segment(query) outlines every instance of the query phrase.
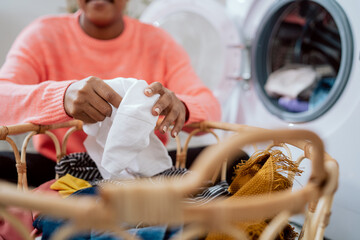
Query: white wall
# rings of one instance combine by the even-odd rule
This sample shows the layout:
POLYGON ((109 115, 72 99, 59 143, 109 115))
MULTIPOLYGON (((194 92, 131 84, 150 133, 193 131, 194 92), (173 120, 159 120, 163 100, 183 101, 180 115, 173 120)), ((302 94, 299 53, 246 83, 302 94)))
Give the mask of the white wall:
POLYGON ((42 16, 48 14, 61 13, 66 12, 66 0, 0 0, 0 29, 1 33, 0 42, 0 66, 4 63, 6 55, 14 40, 21 30, 37 17, 42 16))

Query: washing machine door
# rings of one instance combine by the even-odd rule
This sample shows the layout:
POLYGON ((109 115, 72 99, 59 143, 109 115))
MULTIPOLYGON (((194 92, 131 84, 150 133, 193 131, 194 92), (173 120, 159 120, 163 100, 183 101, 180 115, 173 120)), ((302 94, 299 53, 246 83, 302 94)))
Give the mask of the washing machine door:
POLYGON ((332 108, 340 97, 347 83, 351 71, 353 60, 353 37, 347 17, 340 5, 334 0, 283 0, 274 2, 260 23, 252 45, 252 80, 257 94, 268 111, 280 119, 289 122, 308 122, 316 119, 323 115, 332 108), (303 69, 308 69, 311 75, 305 75, 309 73, 303 69), (296 91, 294 89, 299 85, 296 91))
POLYGON ((222 105, 227 101, 233 90, 243 72, 242 68, 243 64, 242 41, 241 37, 233 21, 229 18, 223 5, 214 0, 158 0, 150 4, 140 17, 141 21, 155 25, 162 28, 171 34, 178 43, 182 45, 190 56, 191 63, 198 75, 202 80, 214 93, 222 105))

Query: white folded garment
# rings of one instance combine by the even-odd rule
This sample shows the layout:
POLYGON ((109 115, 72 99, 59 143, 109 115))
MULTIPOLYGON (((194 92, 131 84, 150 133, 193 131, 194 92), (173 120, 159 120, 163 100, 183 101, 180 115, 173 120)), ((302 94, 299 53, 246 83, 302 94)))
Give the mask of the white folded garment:
POLYGON ((115 90, 123 99, 118 109, 114 108, 110 118, 106 117, 104 121, 93 124, 86 124, 82 127, 88 136, 85 141, 84 145, 89 155, 96 163, 104 179, 116 178, 127 179, 135 178, 137 176, 152 176, 165 170, 172 166, 172 161, 164 145, 153 132, 158 118, 152 115, 151 110, 154 104, 159 98, 158 94, 148 98, 144 93, 145 88, 149 85, 144 81, 130 78, 119 78, 111 80, 104 81, 115 90))

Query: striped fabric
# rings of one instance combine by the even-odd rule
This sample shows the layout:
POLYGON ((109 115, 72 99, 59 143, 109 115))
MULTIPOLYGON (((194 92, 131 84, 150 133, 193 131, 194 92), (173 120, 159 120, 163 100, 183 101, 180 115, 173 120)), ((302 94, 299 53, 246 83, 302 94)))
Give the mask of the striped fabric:
MULTIPOLYGON (((223 197, 230 196, 230 192, 227 190, 229 186, 227 182, 226 181, 222 181, 214 185, 213 185, 211 181, 210 181, 205 184, 206 187, 201 187, 203 188, 199 189, 199 193, 193 196, 188 196, 190 197, 185 200, 185 203, 200 205, 203 205, 210 202, 215 199, 219 197, 223 197)), ((190 172, 187 169, 183 168, 177 168, 173 167, 173 168, 166 170, 163 172, 155 176, 158 179, 165 179, 169 177, 177 178, 181 179, 182 178, 187 174, 190 172)))
POLYGON ((95 163, 85 151, 80 153, 73 153, 63 157, 55 167, 56 173, 61 177, 67 174, 69 174, 75 177, 88 181, 94 181, 103 179, 95 163))
MULTIPOLYGON (((190 196, 183 202, 189 204, 204 205, 219 197, 226 197, 231 195, 228 189, 229 185, 226 181, 222 181, 214 185, 210 182, 204 185, 208 186, 203 188, 199 189, 199 193, 193 196, 190 196)), ((160 173, 151 178, 146 178, 150 181, 156 183, 164 181, 169 178, 175 178, 180 180, 186 175, 191 172, 185 168, 177 168, 173 167, 160 173), (155 180, 157 181, 152 181, 155 180)), ((135 180, 125 180, 106 179, 94 182, 93 185, 96 185, 100 187, 104 184, 108 183, 118 185, 126 185, 131 184, 135 182, 135 180)))
POLYGON ((208 187, 204 187, 201 192, 192 197, 186 198, 185 203, 193 204, 201 206, 206 204, 217 198, 222 197, 227 197, 231 196, 230 192, 228 190, 229 184, 225 181, 220 181, 220 182, 212 186, 208 187))
POLYGON ((182 179, 183 177, 189 173, 189 170, 185 168, 177 168, 173 167, 171 168, 166 170, 154 176, 155 177, 160 180, 165 180, 171 177, 174 178, 178 179, 182 179))

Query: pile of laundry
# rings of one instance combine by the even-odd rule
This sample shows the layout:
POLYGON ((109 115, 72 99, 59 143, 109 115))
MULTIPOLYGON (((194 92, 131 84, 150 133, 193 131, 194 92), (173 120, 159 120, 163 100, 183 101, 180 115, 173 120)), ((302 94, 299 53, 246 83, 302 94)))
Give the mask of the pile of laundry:
POLYGON ((271 97, 277 100, 278 105, 290 112, 304 112, 315 108, 325 101, 336 80, 336 74, 332 67, 328 65, 323 65, 315 66, 299 64, 289 64, 271 73, 268 78, 264 88, 267 94, 271 97))

